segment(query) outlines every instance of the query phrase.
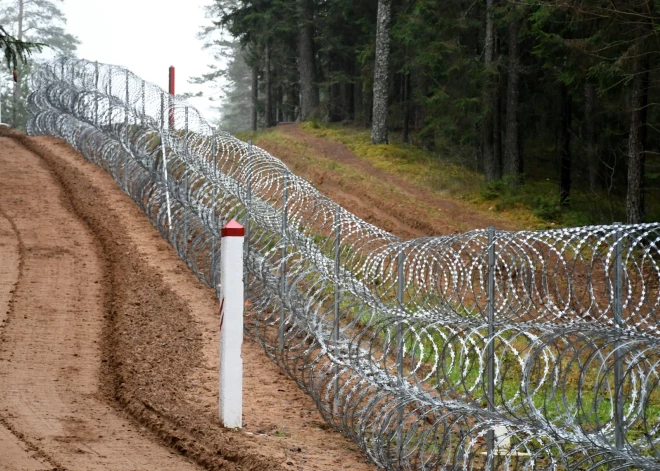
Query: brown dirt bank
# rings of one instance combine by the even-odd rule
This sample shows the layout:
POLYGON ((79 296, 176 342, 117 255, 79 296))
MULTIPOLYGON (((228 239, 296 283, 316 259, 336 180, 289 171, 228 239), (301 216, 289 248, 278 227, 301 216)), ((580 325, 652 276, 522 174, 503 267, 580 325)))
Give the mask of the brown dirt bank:
POLYGON ((368 222, 406 239, 460 233, 493 225, 502 230, 518 230, 515 224, 496 215, 476 210, 462 202, 440 197, 410 182, 399 176, 376 167, 368 161, 357 156, 345 145, 306 132, 299 124, 278 125, 277 130, 292 142, 268 138, 267 134, 257 137, 257 144, 287 164, 293 172, 308 179, 324 194, 368 222))

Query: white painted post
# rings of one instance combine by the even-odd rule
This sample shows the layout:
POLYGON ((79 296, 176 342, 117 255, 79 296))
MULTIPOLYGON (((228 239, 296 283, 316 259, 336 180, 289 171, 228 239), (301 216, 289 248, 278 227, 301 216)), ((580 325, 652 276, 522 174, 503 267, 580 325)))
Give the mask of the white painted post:
POLYGON ((171 207, 170 203, 169 192, 168 176, 167 169, 167 161, 165 145, 164 136, 164 131, 161 127, 160 133, 161 145, 163 163, 163 173, 165 194, 166 198, 166 202, 168 221, 168 238, 171 238, 172 226, 171 207))
POLYGON ((233 219, 221 229, 221 289, 220 312, 220 348, 219 399, 219 417, 224 427, 231 428, 242 428, 242 374, 243 370, 242 357, 244 296, 243 277, 243 248, 245 228, 233 219))

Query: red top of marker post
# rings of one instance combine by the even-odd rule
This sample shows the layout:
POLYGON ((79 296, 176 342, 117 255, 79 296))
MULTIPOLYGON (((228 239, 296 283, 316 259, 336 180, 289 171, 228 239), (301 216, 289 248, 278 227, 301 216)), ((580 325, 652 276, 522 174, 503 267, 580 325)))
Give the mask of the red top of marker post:
POLYGON ((245 228, 243 226, 233 219, 225 225, 221 230, 221 237, 243 237, 245 233, 245 228))

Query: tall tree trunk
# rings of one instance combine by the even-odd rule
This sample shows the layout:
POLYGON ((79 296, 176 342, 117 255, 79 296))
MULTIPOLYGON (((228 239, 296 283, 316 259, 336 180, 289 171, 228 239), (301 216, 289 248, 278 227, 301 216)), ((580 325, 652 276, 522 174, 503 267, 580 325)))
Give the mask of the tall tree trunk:
POLYGON ((494 90, 495 84, 492 76, 494 60, 495 44, 493 17, 493 0, 486 0, 487 7, 486 20, 486 30, 484 48, 484 65, 486 76, 483 89, 483 99, 484 115, 481 132, 482 136, 482 148, 483 164, 486 181, 492 181, 498 179, 498 171, 494 146, 494 127, 495 97, 494 90))
MULTIPOLYGON (((340 121, 342 119, 341 104, 341 94, 340 85, 336 78, 336 71, 337 63, 331 58, 328 64, 328 74, 329 82, 327 90, 328 96, 328 118, 330 122, 340 121)), ((330 58, 334 56, 333 54, 329 54, 330 58)))
POLYGON ((510 181, 513 186, 517 186, 520 182, 520 174, 521 162, 519 128, 520 69, 519 32, 521 20, 515 19, 510 23, 509 36, 509 63, 507 93, 505 152, 503 166, 503 172, 505 176, 511 176, 510 181))
POLYGON ((494 91, 493 102, 494 106, 493 111, 493 154, 495 166, 495 179, 502 179, 502 95, 502 71, 498 70, 494 82, 493 93, 494 91))
POLYGON ((403 143, 410 143, 410 138, 409 133, 411 113, 411 82, 410 71, 406 71, 404 75, 404 85, 403 89, 404 93, 404 108, 403 131, 403 143))
POLYGON ((373 115, 371 139, 373 144, 384 144, 388 143, 387 121, 388 115, 388 88, 390 40, 389 34, 391 14, 391 0, 378 0, 376 47, 376 51, 374 73, 373 96, 373 115))
POLYGON ((352 81, 345 84, 344 87, 345 88, 344 92, 346 111, 346 118, 351 121, 354 121, 355 117, 355 93, 354 91, 355 85, 353 81, 352 81))
POLYGON ((313 25, 313 9, 311 0, 297 0, 297 6, 299 18, 298 45, 298 65, 300 77, 301 97, 301 113, 300 117, 301 121, 305 121, 318 112, 319 102, 319 91, 316 82, 317 80, 313 38, 314 34, 313 25))
POLYGON ((560 161, 560 205, 564 207, 570 207, 571 178, 571 173, 572 157, 570 148, 572 119, 572 108, 571 97, 565 84, 561 84, 560 88, 561 92, 561 120, 559 141, 560 161))
POLYGON ((253 131, 257 131, 258 125, 258 67, 253 65, 252 70, 252 91, 251 89, 252 97, 252 103, 251 114, 252 112, 251 126, 253 131))
POLYGON ((364 124, 366 121, 366 117, 364 105, 363 100, 363 92, 362 88, 363 86, 359 76, 357 76, 354 85, 353 89, 354 93, 354 104, 355 110, 354 119, 360 123, 360 124, 364 124))
POLYGON ((271 115, 272 121, 271 125, 276 126, 281 120, 281 97, 282 99, 281 90, 281 86, 276 85, 281 81, 279 77, 280 71, 278 67, 279 64, 275 63, 271 64, 272 68, 271 73, 271 93, 272 113, 271 115))
POLYGON ((585 147, 587 160, 589 184, 591 191, 596 191, 598 184, 598 150, 595 133, 594 117, 596 98, 596 89, 594 84, 586 83, 584 89, 584 100, 585 106, 584 131, 586 145, 585 147))
POLYGON ((282 86, 276 87, 276 102, 275 100, 276 106, 275 120, 275 125, 280 122, 284 120, 283 117, 283 104, 284 106, 283 99, 284 95, 282 86))
POLYGON ((272 113, 272 94, 271 90, 272 86, 271 81, 270 58, 270 49, 269 42, 270 41, 266 40, 265 49, 265 54, 264 77, 265 87, 264 120, 266 128, 273 126, 272 113))
MULTIPOLYGON (((18 110, 20 99, 20 87, 22 78, 20 73, 16 79, 14 84, 13 97, 13 115, 12 117, 13 127, 18 127, 18 110)), ((18 0, 18 5, 19 9, 18 16, 18 30, 17 39, 22 42, 23 38, 23 27, 24 5, 24 0, 18 0)))
POLYGON ((373 121, 373 91, 369 92, 367 88, 363 92, 363 107, 365 115, 366 124, 370 127, 373 121))
POLYGON ((347 78, 343 85, 343 92, 342 92, 344 103, 344 111, 346 119, 353 121, 355 118, 355 93, 354 91, 356 75, 352 60, 344 60, 344 67, 345 75, 347 78))
POLYGON ((644 196, 645 186, 644 181, 647 126, 647 114, 649 79, 649 70, 650 66, 648 54, 639 53, 633 68, 634 73, 631 96, 631 120, 628 144, 628 179, 626 211, 628 224, 644 223, 645 215, 645 205, 644 196))
POLYGON ((282 100, 283 106, 283 112, 282 117, 283 121, 287 122, 291 122, 290 111, 292 106, 290 96, 290 89, 283 87, 283 96, 282 100))

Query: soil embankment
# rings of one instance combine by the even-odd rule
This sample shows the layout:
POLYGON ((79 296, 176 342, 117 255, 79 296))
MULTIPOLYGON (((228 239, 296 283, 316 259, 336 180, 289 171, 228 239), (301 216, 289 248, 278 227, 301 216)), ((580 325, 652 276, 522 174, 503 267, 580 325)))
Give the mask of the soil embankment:
POLYGON ((295 173, 309 180, 322 193, 373 225, 406 239, 429 236, 447 235, 485 228, 492 225, 501 230, 518 230, 517 225, 496 215, 477 210, 463 202, 441 197, 398 176, 375 166, 367 160, 357 157, 347 146, 307 132, 297 124, 278 125, 277 129, 286 139, 270 139, 267 134, 258 137, 255 143, 283 161, 295 173))

